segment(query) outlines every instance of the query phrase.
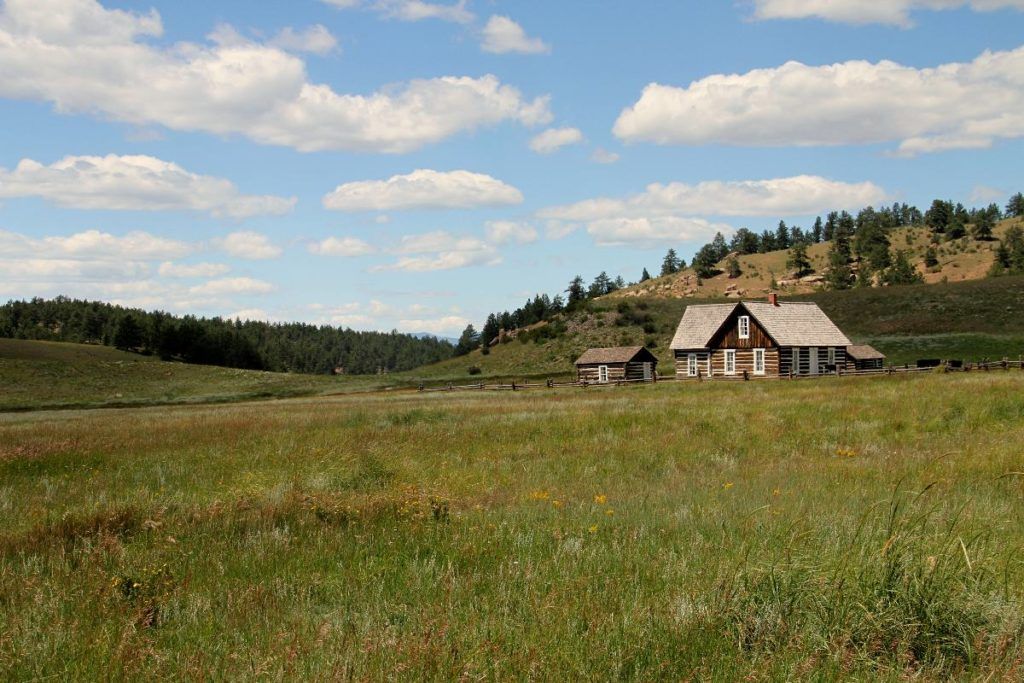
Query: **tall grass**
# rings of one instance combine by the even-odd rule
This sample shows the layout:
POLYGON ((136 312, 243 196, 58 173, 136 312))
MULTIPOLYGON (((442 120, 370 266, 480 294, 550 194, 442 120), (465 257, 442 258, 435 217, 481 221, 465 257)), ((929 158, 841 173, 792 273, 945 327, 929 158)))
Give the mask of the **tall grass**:
POLYGON ((0 416, 0 678, 195 678, 520 679, 924 679, 1020 677, 1023 480, 1018 443, 1024 442, 1023 372, 791 383, 623 387, 600 392, 373 396, 296 400, 271 404, 0 416))

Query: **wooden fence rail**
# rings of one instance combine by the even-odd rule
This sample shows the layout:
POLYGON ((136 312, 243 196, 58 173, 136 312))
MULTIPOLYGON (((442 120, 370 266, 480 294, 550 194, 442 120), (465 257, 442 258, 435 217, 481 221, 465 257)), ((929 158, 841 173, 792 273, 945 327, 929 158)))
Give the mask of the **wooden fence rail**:
POLYGON ((650 379, 616 380, 602 383, 582 381, 558 381, 549 379, 545 382, 517 382, 488 384, 483 382, 460 385, 449 384, 429 387, 424 384, 419 385, 418 390, 423 393, 466 391, 519 391, 537 389, 552 389, 571 388, 584 389, 593 388, 597 389, 640 384, 651 384, 669 381, 705 381, 722 382, 778 380, 818 380, 843 377, 887 376, 933 372, 962 372, 1024 369, 1024 358, 1014 361, 1007 359, 996 361, 984 360, 976 362, 965 362, 955 367, 946 362, 937 366, 920 367, 907 365, 865 370, 860 370, 814 375, 795 375, 775 377, 751 375, 745 372, 734 376, 718 376, 710 378, 691 378, 672 375, 650 379))

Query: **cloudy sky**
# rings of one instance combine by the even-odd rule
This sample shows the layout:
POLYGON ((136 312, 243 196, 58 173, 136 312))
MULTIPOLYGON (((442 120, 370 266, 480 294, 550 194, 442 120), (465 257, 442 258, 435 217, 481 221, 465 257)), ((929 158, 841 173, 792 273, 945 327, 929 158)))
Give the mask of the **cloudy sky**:
POLYGON ((779 218, 805 226, 817 212, 897 201, 927 205, 935 195, 985 205, 1024 188, 1024 0, 730 0, 505 2, 501 0, 295 0, 285 3, 244 0, 4 0, 0 10, 0 299, 63 294, 170 311, 449 334, 538 292, 557 293, 577 272, 589 280, 601 270, 636 280, 644 266, 654 271, 669 245, 688 257, 717 231, 774 226, 779 218))

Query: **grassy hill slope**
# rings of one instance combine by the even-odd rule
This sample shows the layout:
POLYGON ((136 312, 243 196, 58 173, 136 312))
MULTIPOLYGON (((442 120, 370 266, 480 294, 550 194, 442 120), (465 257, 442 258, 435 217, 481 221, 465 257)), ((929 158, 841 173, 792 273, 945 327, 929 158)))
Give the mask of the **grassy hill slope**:
MULTIPOLYGON (((771 253, 742 255, 738 257, 743 273, 735 279, 727 277, 725 261, 718 264, 723 273, 700 281, 691 267, 672 275, 656 278, 613 293, 610 298, 688 297, 693 298, 711 298, 727 296, 756 298, 766 294, 774 278, 778 290, 785 294, 802 294, 814 292, 817 285, 795 282, 786 265, 789 251, 776 251, 771 253)), ((938 267, 927 269, 924 264, 925 253, 930 243, 931 234, 926 227, 908 227, 891 230, 890 237, 892 249, 907 251, 910 258, 928 283, 957 282, 985 278, 994 260, 997 241, 979 242, 968 237, 937 245, 938 267)), ((826 268, 829 243, 822 243, 809 246, 808 254, 816 273, 821 274, 826 268)), ((992 232, 996 238, 1001 238, 1012 225, 1024 225, 1024 219, 1015 218, 1001 221, 992 232)))
MULTIPOLYGON (((870 343, 885 352, 892 363, 905 363, 928 357, 976 359, 1014 357, 1024 352, 1024 277, 1006 277, 922 285, 816 292, 782 298, 817 302, 856 343, 870 343)), ((723 299, 647 298, 616 299, 611 297, 592 302, 589 310, 569 315, 566 335, 540 344, 515 340, 492 347, 488 356, 480 351, 412 371, 405 376, 438 379, 470 380, 469 367, 480 367, 480 377, 517 377, 573 374, 572 361, 589 347, 651 344, 664 369, 670 368, 672 359, 668 345, 687 305, 719 302, 723 299), (631 322, 649 318, 645 323, 631 322)), ((761 293, 748 298, 762 299, 761 293)))
POLYGON ((0 410, 48 408, 106 407, 203 402, 218 402, 319 394, 359 386, 359 381, 348 378, 263 372, 166 362, 101 346, 10 339, 0 338, 0 410))

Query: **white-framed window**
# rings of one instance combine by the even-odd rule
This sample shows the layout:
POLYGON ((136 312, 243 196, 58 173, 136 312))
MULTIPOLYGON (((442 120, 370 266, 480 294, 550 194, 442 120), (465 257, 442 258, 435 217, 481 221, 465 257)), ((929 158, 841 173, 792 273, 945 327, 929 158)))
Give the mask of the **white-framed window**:
POLYGON ((827 361, 828 365, 834 366, 836 363, 836 347, 828 347, 827 354, 827 361))
POLYGON ((736 351, 733 349, 728 349, 724 351, 724 375, 736 375, 736 351))
POLYGON ((749 316, 739 316, 738 321, 738 335, 739 339, 750 339, 750 320, 749 316))
POLYGON ((687 361, 687 377, 696 377, 698 374, 698 355, 695 353, 689 353, 687 361))
POLYGON ((761 348, 756 348, 753 353, 753 371, 755 375, 763 375, 766 373, 765 366, 765 349, 761 348))
POLYGON ((608 365, 599 365, 598 368, 598 383, 608 383, 608 365))

